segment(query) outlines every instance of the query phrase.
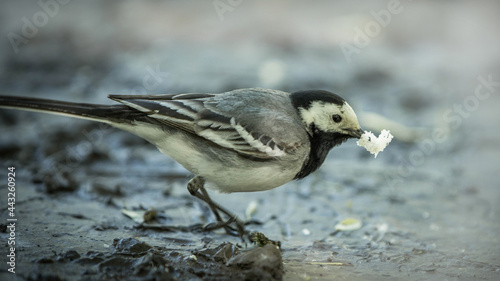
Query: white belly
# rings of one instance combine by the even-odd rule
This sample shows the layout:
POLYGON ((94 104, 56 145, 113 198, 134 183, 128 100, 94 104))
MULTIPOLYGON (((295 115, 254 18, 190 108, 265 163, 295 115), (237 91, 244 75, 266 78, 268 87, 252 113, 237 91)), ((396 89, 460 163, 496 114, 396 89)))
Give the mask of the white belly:
POLYGON ((203 177, 206 181, 206 187, 224 193, 263 191, 278 187, 292 180, 299 170, 285 170, 279 161, 254 161, 237 156, 236 153, 225 155, 228 157, 217 157, 209 158, 206 154, 199 151, 199 147, 193 146, 190 148, 186 148, 186 141, 173 141, 170 139, 168 144, 159 146, 160 151, 170 156, 179 163, 194 174, 203 177))
POLYGON ((225 150, 221 148, 209 148, 202 142, 198 139, 194 140, 181 133, 175 132, 167 133, 156 128, 140 126, 136 127, 123 126, 116 126, 122 129, 126 130, 144 138, 157 146, 161 152, 171 157, 191 172, 196 175, 203 177, 206 181, 206 187, 216 190, 223 193, 240 192, 248 192, 268 190, 282 185, 292 180, 299 171, 303 163, 295 163, 289 168, 285 169, 284 164, 277 160, 271 161, 253 161, 245 158, 241 158, 235 153, 229 153, 225 150))

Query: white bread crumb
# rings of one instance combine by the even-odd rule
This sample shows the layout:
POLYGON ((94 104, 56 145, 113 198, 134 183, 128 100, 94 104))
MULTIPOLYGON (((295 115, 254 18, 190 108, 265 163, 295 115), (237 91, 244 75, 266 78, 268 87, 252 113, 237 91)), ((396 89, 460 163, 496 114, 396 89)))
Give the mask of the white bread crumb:
POLYGON ((364 133, 357 142, 357 145, 363 147, 372 154, 374 154, 376 159, 379 152, 383 151, 391 141, 394 137, 391 135, 389 130, 382 130, 378 138, 372 133, 368 131, 365 131, 364 133))

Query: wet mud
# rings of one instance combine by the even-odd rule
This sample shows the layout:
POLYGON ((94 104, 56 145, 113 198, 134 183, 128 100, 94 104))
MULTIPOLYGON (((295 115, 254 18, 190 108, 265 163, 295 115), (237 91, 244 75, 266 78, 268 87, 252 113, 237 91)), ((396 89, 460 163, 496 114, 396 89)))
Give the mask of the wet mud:
MULTIPOLYGON (((362 127, 377 133, 390 128, 396 139, 375 158, 351 140, 333 150, 319 171, 304 179, 269 191, 244 194, 219 194, 209 191, 212 198, 247 222, 247 230, 264 234, 272 243, 261 237, 256 243, 226 234, 224 230, 206 231, 205 227, 216 222, 208 207, 188 193, 186 186, 192 175, 144 140, 105 125, 59 116, 0 109, 0 161, 1 253, 0 280, 498 280, 500 276, 500 196, 498 178, 500 136, 498 132, 500 97, 500 65, 497 8, 497 2, 468 3, 401 1, 400 12, 391 16, 391 22, 347 57, 344 42, 356 47, 356 30, 363 30, 374 18, 373 13, 388 8, 388 1, 352 2, 337 5, 325 0, 313 5, 295 1, 262 5, 248 0, 221 15, 211 2, 195 1, 148 3, 98 1, 90 3, 72 1, 65 5, 15 52, 7 36, 1 46, 0 95, 15 95, 94 103, 113 103, 106 98, 108 94, 154 94, 223 91, 248 87, 263 87, 291 91, 306 89, 328 89, 346 98, 357 113, 362 127), (8 271, 10 226, 6 187, 8 167, 15 167, 16 179, 15 275, 8 271)), ((22 33, 23 16, 30 20, 42 8, 35 3, 0 3, 1 34, 22 33)))

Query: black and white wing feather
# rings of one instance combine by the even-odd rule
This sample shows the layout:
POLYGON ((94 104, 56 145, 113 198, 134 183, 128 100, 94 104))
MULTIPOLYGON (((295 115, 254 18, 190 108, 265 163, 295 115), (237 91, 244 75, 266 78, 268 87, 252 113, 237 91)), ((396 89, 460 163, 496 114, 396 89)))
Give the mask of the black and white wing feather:
POLYGON ((199 112, 204 109, 204 102, 214 96, 209 94, 180 94, 176 95, 134 96, 110 95, 109 98, 147 114, 147 116, 167 125, 191 133, 195 134, 194 126, 199 112))
POLYGON ((204 138, 220 146, 233 150, 242 155, 263 159, 270 159, 292 154, 298 148, 308 143, 308 137, 295 110, 291 106, 283 108, 283 104, 288 105, 287 94, 277 91, 274 95, 259 89, 243 89, 220 94, 190 94, 147 96, 110 96, 110 98, 144 113, 148 116, 164 124, 204 138))

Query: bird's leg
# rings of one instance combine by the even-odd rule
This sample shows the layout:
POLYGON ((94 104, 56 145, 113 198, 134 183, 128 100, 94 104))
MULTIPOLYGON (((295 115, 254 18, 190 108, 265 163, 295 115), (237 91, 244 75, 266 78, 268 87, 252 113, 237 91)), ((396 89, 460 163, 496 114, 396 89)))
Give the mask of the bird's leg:
POLYGON ((205 190, 204 187, 205 180, 202 177, 196 176, 188 182, 187 188, 191 195, 192 195, 198 198, 207 203, 215 216, 218 222, 219 222, 223 221, 218 211, 214 206, 214 202, 208 196, 208 195, 205 190), (200 191, 205 191, 205 192, 201 193, 200 191))
POLYGON ((191 195, 192 195, 207 203, 214 214, 218 223, 214 226, 208 227, 208 229, 212 230, 220 228, 224 228, 228 234, 240 236, 243 240, 243 235, 246 233, 244 229, 244 223, 239 220, 236 216, 213 201, 209 196, 205 188, 204 187, 205 181, 202 177, 196 176, 189 181, 187 188, 191 195), (226 215, 229 219, 225 222, 219 212, 221 212, 226 215), (230 225, 235 223, 236 229, 230 225))

